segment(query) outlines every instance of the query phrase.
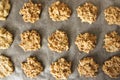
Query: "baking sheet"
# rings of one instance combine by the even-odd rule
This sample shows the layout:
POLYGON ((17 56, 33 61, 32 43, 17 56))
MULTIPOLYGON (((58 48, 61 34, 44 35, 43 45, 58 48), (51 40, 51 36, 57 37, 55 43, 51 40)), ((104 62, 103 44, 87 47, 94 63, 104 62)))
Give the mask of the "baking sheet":
POLYGON ((40 3, 42 3, 42 12, 40 16, 40 20, 33 24, 24 22, 21 15, 19 15, 19 11, 22 7, 25 1, 26 2, 29 0, 10 0, 12 7, 9 15, 6 21, 0 21, 0 26, 3 26, 8 30, 14 35, 14 39, 13 43, 9 49, 4 50, 0 50, 0 53, 10 57, 14 64, 15 68, 15 69, 14 73, 7 77, 3 79, 0 79, 1 80, 54 80, 54 79, 50 73, 49 71, 49 67, 52 62, 62 57, 66 58, 68 61, 72 61, 72 73, 69 77, 68 80, 120 80, 120 78, 114 79, 109 78, 107 75, 105 75, 101 69, 103 62, 108 59, 114 55, 120 55, 120 52, 112 53, 108 53, 102 48, 103 44, 104 35, 109 32, 112 31, 116 30, 116 31, 120 32, 120 27, 115 25, 109 26, 104 19, 103 10, 109 6, 113 5, 118 6, 120 7, 120 0, 60 0, 62 1, 69 5, 72 10, 72 14, 69 20, 61 22, 53 22, 49 17, 48 12, 48 8, 52 2, 57 1, 55 0, 33 0, 33 2, 40 3), (63 52, 62 54, 58 54, 54 52, 50 51, 47 45, 48 42, 47 41, 48 36, 56 30, 58 30, 57 29, 65 31, 68 35, 70 44, 70 48, 69 51, 63 52), (23 32, 27 30, 31 30, 33 29, 37 30, 40 34, 42 39, 41 45, 42 45, 41 49, 40 49, 36 51, 28 52, 24 52, 18 45, 20 42, 20 37, 19 35, 23 32), (98 6, 99 10, 99 15, 97 21, 91 25, 87 23, 81 23, 81 20, 77 17, 76 10, 75 10, 77 7, 86 2, 91 2, 98 6), (90 56, 94 58, 96 62, 100 64, 100 68, 97 77, 93 78, 86 78, 83 76, 80 77, 76 69, 80 59, 81 59, 88 56, 90 56), (76 37, 79 33, 83 33, 85 32, 89 32, 97 35, 98 39, 96 48, 90 54, 86 54, 82 52, 80 52, 74 43, 76 37), (44 66, 44 70, 37 78, 31 79, 26 77, 23 72, 20 65, 21 62, 26 61, 26 58, 30 56, 36 56, 42 64, 44 66))

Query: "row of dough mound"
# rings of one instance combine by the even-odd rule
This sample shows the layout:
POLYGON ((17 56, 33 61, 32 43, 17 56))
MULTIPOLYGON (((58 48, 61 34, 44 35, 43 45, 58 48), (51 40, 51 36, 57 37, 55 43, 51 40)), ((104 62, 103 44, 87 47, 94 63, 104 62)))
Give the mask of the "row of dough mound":
MULTIPOLYGON (((62 2, 58 1, 54 2, 53 2, 48 9, 48 11, 50 18, 54 21, 64 21, 69 19, 72 13, 72 12, 68 5, 62 2)), ((34 23, 39 20, 40 17, 39 17, 42 11, 42 7, 41 3, 37 4, 39 3, 34 3, 30 0, 28 1, 30 2, 24 3, 24 5, 21 10, 20 8, 19 14, 22 15, 24 21, 27 22, 34 23)), ((98 14, 99 11, 98 7, 93 4, 89 2, 86 2, 82 5, 77 7, 76 12, 77 10, 77 15, 81 20, 81 22, 86 22, 90 24, 91 24, 97 20, 98 14)), ((119 7, 111 6, 104 10, 104 12, 105 20, 107 21, 109 25, 116 24, 116 25, 120 25, 120 9, 119 7)), ((6 20, 7 15, 8 16, 10 8, 11 8, 10 5, 9 0, 1 0, 0 3, 0 20, 6 20)))
MULTIPOLYGON (((50 72, 53 76, 54 77, 57 79, 67 79, 70 75, 72 73, 71 68, 72 65, 70 61, 69 63, 65 58, 61 58, 56 61, 51 63, 50 68, 50 72)), ((100 65, 96 63, 92 57, 88 57, 81 59, 79 62, 77 69, 80 76, 91 77, 96 77, 99 71, 98 72, 99 66, 100 65)), ((38 60, 36 57, 28 57, 26 62, 22 62, 21 65, 21 67, 25 75, 30 78, 34 78, 36 77, 44 71, 44 69, 42 65, 38 60)), ((120 61, 120 57, 118 56, 113 56, 112 58, 104 62, 103 66, 102 67, 103 72, 108 75, 108 76, 112 78, 116 78, 119 77, 120 73, 120 65, 119 67, 120 61)), ((14 72, 14 66, 11 60, 7 57, 3 55, 0 55, 0 78, 3 78, 8 76, 14 72)))
MULTIPOLYGON (((67 35, 64 31, 56 30, 55 32, 51 34, 48 38, 48 46, 50 49, 50 50, 58 53, 62 53, 64 51, 68 51, 69 49, 69 40, 67 35)), ((20 33, 21 41, 19 45, 25 52, 28 51, 35 51, 41 48, 40 42, 41 44, 41 39, 39 34, 36 30, 32 30, 30 31, 26 31, 21 34, 20 33)), ((79 50, 79 51, 87 53, 90 53, 90 51, 94 50, 97 44, 96 42, 97 39, 96 35, 89 33, 80 33, 76 38, 75 43, 79 50)), ((116 31, 112 31, 114 32, 111 32, 105 35, 104 44, 103 49, 104 47, 107 52, 115 52, 120 51, 120 36, 116 31)), ((4 28, 0 28, 0 49, 5 49, 9 48, 13 41, 13 37, 11 33, 4 28)))

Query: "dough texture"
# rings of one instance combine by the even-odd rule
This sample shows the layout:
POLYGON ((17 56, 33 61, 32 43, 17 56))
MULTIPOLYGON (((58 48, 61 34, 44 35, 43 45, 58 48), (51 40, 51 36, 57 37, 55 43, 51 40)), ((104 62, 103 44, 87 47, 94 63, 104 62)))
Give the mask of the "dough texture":
POLYGON ((110 77, 112 78, 116 78, 120 76, 120 57, 118 56, 113 56, 112 58, 104 62, 104 64, 102 68, 105 74, 106 74, 110 77))
POLYGON ((20 35, 21 39, 21 43, 18 45, 25 51, 34 51, 40 49, 41 45, 40 47, 40 40, 41 42, 40 36, 38 32, 34 30, 30 30, 32 31, 28 31, 24 32, 20 35))
POLYGON ((114 31, 112 32, 111 32, 105 35, 104 44, 104 46, 103 46, 107 52, 113 52, 120 51, 120 35, 117 35, 119 34, 115 31, 114 31))
POLYGON ((68 38, 66 33, 62 31, 56 30, 57 31, 51 34, 53 35, 49 36, 48 41, 48 45, 51 50, 54 51, 61 53, 62 51, 66 51, 70 48, 68 47, 69 45, 68 38))
POLYGON ((80 75, 80 76, 84 75, 86 77, 95 77, 98 71, 99 65, 97 64, 96 63, 93 59, 94 58, 88 57, 86 58, 84 58, 81 60, 79 62, 78 68, 77 68, 80 75))
POLYGON ((9 48, 13 41, 13 35, 8 31, 4 28, 0 28, 0 49, 5 49, 9 48))
POLYGON ((98 8, 96 6, 89 2, 87 2, 81 6, 77 6, 79 7, 76 9, 78 17, 80 18, 82 22, 89 22, 87 23, 91 24, 96 21, 98 14, 98 8))
POLYGON ((76 38, 75 43, 80 51, 82 51, 86 53, 88 53, 94 49, 96 45, 96 36, 92 34, 88 33, 83 33, 85 34, 79 34, 76 38))
POLYGON ((59 1, 55 1, 57 2, 52 3, 48 10, 49 11, 49 15, 52 20, 55 21, 63 21, 68 20, 68 19, 71 15, 71 11, 67 4, 64 3, 59 1))
POLYGON ((30 2, 24 3, 24 7, 23 5, 22 9, 20 9, 19 14, 22 15, 24 21, 26 22, 35 23, 38 19, 39 21, 39 18, 41 11, 42 8, 40 2, 39 4, 35 4, 30 0, 28 1, 30 2))
POLYGON ((14 71, 13 63, 11 62, 10 58, 6 57, 7 56, 0 55, 0 78, 3 78, 8 76, 12 74, 14 71))
POLYGON ((21 65, 22 68, 27 77, 32 78, 34 78, 38 76, 43 70, 43 68, 41 64, 36 58, 37 57, 29 57, 28 59, 27 57, 27 62, 23 62, 21 65))
POLYGON ((120 8, 113 6, 112 6, 108 7, 108 8, 104 10, 104 13, 105 19, 109 25, 116 24, 116 25, 120 25, 120 8))
POLYGON ((0 0, 0 20, 6 20, 6 18, 9 14, 10 9, 11 7, 9 1, 10 0, 0 0))
POLYGON ((67 62, 64 58, 60 58, 57 62, 53 62, 50 67, 50 72, 56 79, 60 80, 67 79, 67 78, 71 73, 71 62, 67 62))

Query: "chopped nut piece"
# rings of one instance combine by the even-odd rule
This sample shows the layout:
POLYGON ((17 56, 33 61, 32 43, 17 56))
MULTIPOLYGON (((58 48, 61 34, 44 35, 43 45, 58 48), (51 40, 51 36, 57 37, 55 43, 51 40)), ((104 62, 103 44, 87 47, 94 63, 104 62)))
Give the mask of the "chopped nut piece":
POLYGON ((10 58, 6 57, 7 56, 0 55, 0 78, 4 78, 4 77, 8 76, 13 73, 14 69, 13 67, 13 63, 11 62, 10 58))
POLYGON ((103 46, 106 50, 108 52, 115 52, 120 50, 120 35, 118 35, 118 33, 114 31, 110 33, 105 35, 104 44, 104 46, 103 46))
POLYGON ((83 33, 85 34, 79 34, 76 38, 75 44, 76 44, 79 50, 84 52, 88 53, 94 49, 95 48, 96 40, 96 36, 92 35, 94 34, 87 33, 83 33))
POLYGON ((67 4, 63 3, 59 1, 57 1, 53 3, 52 4, 49 8, 49 14, 50 18, 54 21, 63 21, 68 20, 69 16, 70 18, 71 12, 71 11, 67 4))
POLYGON ((34 30, 29 31, 24 32, 20 35, 21 37, 21 43, 18 45, 25 51, 34 51, 39 49, 40 47, 40 36, 38 32, 34 30))
POLYGON ((49 35, 48 41, 49 43, 48 44, 49 48, 53 51, 59 52, 66 51, 69 49, 68 44, 69 46, 67 34, 65 32, 57 30, 58 31, 54 32, 50 37, 49 35))
POLYGON ((87 23, 91 24, 96 21, 98 10, 98 8, 94 5, 91 3, 87 3, 86 1, 86 3, 81 6, 80 6, 76 9, 77 11, 78 16, 82 21, 83 22, 89 22, 87 23))
POLYGON ((40 62, 34 57, 29 57, 28 59, 27 57, 27 62, 22 63, 21 66, 23 70, 27 77, 34 78, 38 76, 43 70, 43 68, 40 62))
POLYGON ((0 0, 0 20, 6 20, 7 15, 8 16, 10 9, 10 5, 9 0, 0 0))
POLYGON ((41 9, 41 4, 34 4, 31 0, 27 3, 24 3, 24 5, 22 9, 20 10, 19 14, 23 16, 23 20, 26 22, 30 22, 33 23, 37 21, 38 19, 39 21, 39 17, 41 12, 42 7, 41 9))
POLYGON ((86 77, 95 77, 97 72, 98 72, 98 69, 99 65, 94 62, 93 58, 89 57, 85 58, 81 60, 80 59, 80 64, 78 66, 78 68, 77 68, 80 75, 80 76, 84 75, 86 77))
POLYGON ((105 61, 103 67, 102 68, 105 74, 106 74, 110 77, 113 78, 118 78, 116 77, 120 76, 120 57, 119 56, 115 56, 113 57, 109 60, 105 61))
POLYGON ((109 23, 107 24, 111 25, 113 24, 120 25, 120 8, 112 6, 104 10, 105 20, 109 23))
POLYGON ((53 76, 57 79, 66 79, 71 73, 71 62, 67 62, 64 58, 59 59, 57 62, 53 62, 50 67, 50 71, 53 76))
POLYGON ((13 35, 5 29, 4 28, 0 28, 0 49, 5 49, 9 48, 13 41, 13 35))

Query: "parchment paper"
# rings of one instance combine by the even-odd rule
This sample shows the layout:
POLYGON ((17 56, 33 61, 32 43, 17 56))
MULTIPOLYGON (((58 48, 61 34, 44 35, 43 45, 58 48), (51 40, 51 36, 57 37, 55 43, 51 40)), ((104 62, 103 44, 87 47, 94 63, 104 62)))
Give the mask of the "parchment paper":
POLYGON ((120 7, 120 0, 60 0, 62 1, 69 5, 69 6, 72 10, 72 14, 69 20, 61 22, 53 22, 49 17, 48 12, 48 8, 52 2, 56 1, 54 0, 32 0, 37 3, 42 3, 42 12, 40 16, 40 20, 33 24, 24 22, 21 15, 19 15, 19 11, 22 7, 25 1, 26 2, 29 0, 10 0, 12 7, 9 15, 6 21, 0 21, 0 26, 3 26, 14 35, 14 39, 13 43, 9 49, 4 50, 0 50, 0 53, 10 57, 14 64, 15 68, 15 69, 14 73, 7 77, 3 79, 0 79, 1 80, 55 80, 52 76, 49 71, 49 67, 52 62, 62 57, 66 58, 68 61, 72 61, 72 73, 69 77, 68 80, 120 80, 120 78, 114 79, 109 78, 107 75, 105 75, 101 69, 103 62, 108 59, 114 55, 120 55, 120 52, 112 53, 108 53, 102 48, 103 44, 104 35, 109 32, 116 30, 118 32, 120 32, 120 27, 115 25, 109 26, 104 19, 103 10, 109 6, 113 5, 118 6, 120 7), (62 54, 58 54, 49 50, 48 46, 47 45, 48 42, 47 41, 48 36, 56 30, 58 30, 57 29, 65 31, 68 35, 70 44, 69 47, 70 47, 69 51, 63 52, 62 54), (37 30, 40 34, 42 39, 41 44, 42 47, 39 50, 30 52, 24 52, 18 45, 20 42, 20 37, 19 35, 23 32, 27 30, 31 30, 33 29, 37 30), (98 6, 99 10, 99 15, 96 22, 91 25, 87 23, 81 23, 81 21, 77 16, 76 12, 76 8, 80 5, 86 2, 91 2, 97 6, 98 6), (96 62, 100 65, 100 68, 97 77, 93 78, 86 78, 83 76, 80 77, 77 71, 77 66, 79 62, 79 60, 88 56, 90 56, 94 58, 96 62), (89 54, 84 53, 79 51, 75 44, 74 43, 76 37, 79 33, 83 33, 85 32, 89 32, 97 35, 98 38, 96 48, 89 54), (31 79, 26 77, 23 72, 20 65, 21 62, 26 61, 26 58, 30 56, 36 56, 42 64, 44 66, 44 70, 37 78, 31 79))

